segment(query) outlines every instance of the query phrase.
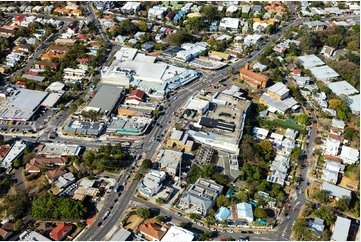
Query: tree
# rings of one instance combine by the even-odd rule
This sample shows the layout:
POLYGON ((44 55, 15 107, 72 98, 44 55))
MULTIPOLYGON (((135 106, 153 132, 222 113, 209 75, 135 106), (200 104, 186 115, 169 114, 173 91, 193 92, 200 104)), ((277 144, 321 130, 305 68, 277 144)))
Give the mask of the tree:
POLYGON ((329 108, 337 110, 340 105, 341 105, 342 101, 339 99, 330 99, 329 102, 329 108))
POLYGON ((314 211, 314 215, 318 217, 319 217, 324 220, 327 226, 331 225, 334 221, 334 219, 335 221, 333 212, 329 207, 325 206, 321 206, 316 210, 314 211))
POLYGON ((325 93, 327 96, 331 94, 332 92, 330 88, 325 85, 321 87, 320 86, 320 91, 325 93))
POLYGON ((296 220, 292 228, 293 232, 294 230, 295 239, 299 241, 310 241, 312 238, 310 231, 308 228, 308 224, 306 220, 307 219, 301 218, 303 219, 296 219, 296 220))
POLYGON ((135 180, 140 181, 142 179, 143 175, 141 173, 137 173, 134 178, 135 180))
POLYGON ((140 20, 138 22, 138 27, 140 31, 146 32, 148 29, 146 21, 140 20))
POLYGON ((259 144, 258 147, 260 147, 260 152, 263 156, 265 161, 268 161, 272 159, 274 155, 272 143, 268 139, 264 139, 266 140, 262 140, 259 144))
POLYGON ((218 207, 227 206, 228 206, 228 200, 224 195, 220 195, 216 200, 216 203, 218 207))
POLYGON ((244 191, 239 191, 236 195, 236 197, 239 203, 240 202, 247 202, 249 199, 248 194, 244 191))
POLYGON ((200 218, 199 214, 195 213, 191 213, 188 215, 191 220, 196 220, 200 219, 200 218))
POLYGON ((302 114, 298 116, 298 121, 300 124, 307 125, 308 121, 308 117, 309 118, 307 114, 302 114))
POLYGON ((148 208, 142 207, 141 207, 137 209, 136 212, 137 216, 138 216, 144 219, 147 219, 151 217, 151 212, 148 208))
POLYGON ((356 130, 350 127, 346 127, 344 130, 344 138, 350 141, 352 141, 353 137, 356 132, 356 130))
POLYGON ((212 237, 212 233, 210 231, 206 230, 204 231, 200 234, 199 241, 209 241, 212 237))
POLYGON ((206 19, 210 21, 217 20, 219 19, 219 13, 216 6, 209 4, 206 5, 202 7, 201 12, 206 19))
POLYGON ((215 167, 211 164, 207 164, 203 166, 202 171, 203 176, 207 178, 211 178, 215 171, 215 167))
POLYGON ((190 31, 197 34, 198 33, 202 30, 208 26, 203 22, 205 21, 199 17, 191 17, 193 18, 188 18, 186 22, 186 28, 190 31))
POLYGON ((324 229, 321 236, 321 240, 324 241, 330 241, 331 235, 331 234, 330 230, 326 229, 324 229))
POLYGON ((18 221, 17 219, 14 225, 14 231, 19 231, 21 228, 23 224, 23 220, 22 219, 18 219, 18 221))
POLYGON ((142 164, 142 168, 145 169, 150 169, 151 168, 153 164, 151 160, 149 159, 145 159, 142 164))
POLYGON ((29 203, 29 199, 26 194, 18 193, 10 195, 5 196, 5 197, 2 204, 6 212, 6 216, 10 217, 14 217, 14 219, 20 219, 24 217, 30 204, 29 203))
POLYGON ((164 217, 165 216, 159 215, 155 217, 155 220, 159 223, 164 223, 166 221, 164 217))
POLYGON ((301 149, 298 147, 294 147, 290 156, 291 159, 296 162, 297 161, 299 160, 301 153, 301 149))
POLYGON ((3 145, 5 143, 4 140, 4 136, 0 134, 0 145, 3 145))
POLYGON ((260 219, 263 219, 267 217, 267 213, 263 208, 257 207, 254 212, 254 216, 260 219))
POLYGON ((51 219, 83 219, 86 212, 86 208, 81 202, 68 198, 61 198, 49 193, 44 193, 35 200, 33 201, 31 211, 31 215, 36 218, 51 219))
POLYGON ((343 197, 337 200, 336 203, 336 208, 337 208, 342 211, 347 212, 349 209, 349 202, 350 202, 348 198, 345 196, 343 196, 343 197))
POLYGON ((159 110, 156 109, 152 111, 152 115, 154 116, 158 116, 159 114, 159 110))
POLYGON ((164 203, 164 200, 160 197, 159 196, 156 200, 156 203, 161 205, 162 204, 164 203))
POLYGON ((178 30, 177 32, 170 35, 169 40, 171 44, 180 46, 182 44, 187 42, 191 42, 193 40, 193 36, 189 33, 182 30, 178 30))
POLYGON ((272 54, 273 50, 273 48, 270 44, 268 47, 267 45, 264 49, 263 55, 268 56, 271 54, 272 54))
POLYGON ((327 203, 329 200, 329 196, 328 192, 324 190, 320 190, 320 191, 315 192, 313 196, 316 200, 322 203, 327 203))
POLYGON ((19 168, 22 164, 22 163, 20 159, 16 159, 13 164, 13 165, 15 169, 19 168))

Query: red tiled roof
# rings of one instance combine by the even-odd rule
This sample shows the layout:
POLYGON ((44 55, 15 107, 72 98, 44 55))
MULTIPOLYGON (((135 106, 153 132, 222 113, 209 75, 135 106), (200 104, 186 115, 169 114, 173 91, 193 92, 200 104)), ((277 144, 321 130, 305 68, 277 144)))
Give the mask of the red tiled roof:
POLYGON ((159 225, 154 223, 144 223, 146 224, 142 224, 139 230, 140 231, 145 234, 150 236, 159 240, 165 235, 166 231, 162 231, 161 228, 163 227, 159 225))
POLYGON ((91 60, 88 58, 77 58, 76 60, 81 63, 87 63, 91 60))
POLYGON ((344 140, 343 136, 341 136, 334 134, 329 134, 329 136, 328 137, 335 140, 343 141, 344 140))
POLYGON ((20 81, 16 82, 16 85, 21 86, 25 86, 26 84, 26 82, 20 81))
POLYGON ((294 75, 298 75, 301 74, 301 70, 299 69, 293 69, 291 70, 294 75))
POLYGON ((6 145, 2 145, 4 146, 0 146, 0 157, 4 157, 9 150, 10 150, 10 146, 6 145))
POLYGON ((1 228, 0 229, 0 236, 4 239, 7 237, 9 232, 1 228))
POLYGON ((242 68, 240 72, 241 74, 249 77, 258 81, 268 81, 268 78, 260 74, 254 72, 250 70, 248 70, 244 68, 242 68))
POLYGON ((72 229, 72 225, 64 223, 59 223, 50 233, 50 237, 54 239, 55 240, 59 241, 60 240, 72 229))
POLYGON ((47 172, 46 173, 47 177, 50 179, 56 179, 54 178, 61 176, 59 175, 65 174, 65 171, 58 169, 56 170, 51 170, 47 172))
POLYGON ((27 70, 26 74, 29 75, 37 76, 38 74, 38 72, 28 71, 27 70))
POLYGON ((341 163, 342 161, 342 159, 338 157, 329 155, 325 155, 324 159, 327 160, 329 160, 341 163))
POLYGON ((26 18, 23 16, 17 16, 15 19, 15 21, 20 21, 20 22, 24 20, 26 18))
POLYGON ((132 96, 137 97, 139 97, 137 98, 143 99, 145 94, 145 92, 139 89, 135 89, 137 90, 133 90, 130 94, 129 97, 134 97, 132 96))

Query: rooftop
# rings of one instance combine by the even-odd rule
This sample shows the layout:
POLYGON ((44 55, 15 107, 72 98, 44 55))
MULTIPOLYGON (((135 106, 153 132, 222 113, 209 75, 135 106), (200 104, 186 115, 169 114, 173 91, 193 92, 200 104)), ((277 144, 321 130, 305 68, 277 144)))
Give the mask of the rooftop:
POLYGON ((98 111, 104 112, 108 112, 107 115, 112 111, 116 104, 119 100, 124 89, 120 87, 112 85, 103 84, 85 109, 90 110, 92 109, 98 111))
POLYGON ((328 192, 331 196, 336 196, 334 197, 343 198, 341 197, 346 196, 350 201, 351 197, 351 191, 341 187, 334 185, 331 184, 327 182, 323 182, 322 185, 322 190, 324 190, 328 192))
POLYGON ((339 77, 339 74, 330 67, 326 65, 322 66, 320 66, 311 68, 309 69, 314 77, 319 80, 326 81, 339 77))
POLYGON ((170 241, 176 242, 185 241, 193 241, 194 237, 194 234, 190 231, 186 230, 186 229, 175 226, 172 226, 164 236, 161 241, 169 242, 170 241))
POLYGON ((333 91, 336 95, 341 96, 339 95, 344 95, 348 96, 354 94, 359 93, 359 91, 346 81, 340 81, 338 82, 333 82, 326 85, 331 89, 332 93, 333 91))
POLYGON ((301 56, 297 58, 300 60, 300 64, 305 67, 304 68, 308 69, 313 67, 325 65, 325 63, 319 58, 315 55, 314 54, 306 56, 301 56))
POLYGON ((268 88, 268 92, 270 92, 277 95, 282 96, 289 92, 289 91, 288 87, 281 82, 279 82, 277 83, 272 86, 268 88))
POLYGON ((351 225, 351 220, 338 216, 337 217, 336 222, 334 226, 332 235, 331 240, 332 241, 347 241, 348 236, 350 227, 351 225))

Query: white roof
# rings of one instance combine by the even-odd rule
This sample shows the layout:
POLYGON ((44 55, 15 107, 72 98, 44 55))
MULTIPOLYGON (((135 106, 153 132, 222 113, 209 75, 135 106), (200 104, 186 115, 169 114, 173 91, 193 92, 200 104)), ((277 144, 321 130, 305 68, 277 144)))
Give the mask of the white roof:
POLYGON ((325 150, 325 153, 331 155, 336 156, 338 153, 339 148, 341 143, 340 141, 328 138, 327 138, 325 150))
POLYGON ((339 74, 330 67, 326 65, 323 66, 315 67, 314 67, 310 69, 310 73, 311 71, 312 75, 314 75, 316 79, 321 80, 327 80, 339 77, 339 74))
POLYGON ((126 48, 124 47, 115 53, 114 57, 118 60, 124 61, 129 60, 133 60, 134 58, 137 54, 138 50, 133 48, 126 48))
POLYGON ((191 241, 195 238, 194 237, 193 233, 183 228, 178 227, 176 226, 172 226, 164 236, 161 240, 163 242, 163 241, 168 242, 181 242, 191 241))
POLYGON ((254 127, 253 130, 253 134, 257 136, 259 135, 264 137, 268 137, 267 136, 269 132, 269 130, 257 127, 254 127))
POLYGON ((283 135, 275 133, 272 133, 270 137, 272 139, 273 139, 277 140, 282 141, 284 137, 283 135))
POLYGON ((27 142, 23 141, 16 141, 11 147, 11 149, 7 152, 5 156, 1 162, 1 166, 7 169, 8 168, 11 166, 15 159, 17 159, 23 152, 27 146, 27 142))
POLYGON ((160 164, 162 169, 163 168, 177 169, 177 168, 182 160, 183 153, 182 152, 166 149, 162 149, 158 155, 158 161, 160 164))
POLYGON ((196 98, 193 99, 191 99, 186 105, 185 109, 194 110, 202 110, 208 106, 210 102, 196 98))
POLYGON ((220 22, 220 25, 218 25, 222 28, 225 28, 238 29, 239 23, 239 19, 237 18, 233 18, 225 17, 227 18, 222 18, 220 22))
POLYGON ((349 231, 351 224, 351 220, 338 216, 337 217, 336 222, 334 227, 333 229, 333 233, 331 239, 333 241, 347 241, 347 236, 348 238, 349 231))
POLYGON ((350 96, 348 97, 347 104, 351 110, 353 114, 359 114, 360 112, 360 94, 352 96, 350 96))
POLYGON ((347 160, 351 161, 356 162, 359 160, 360 154, 358 150, 347 146, 343 146, 342 149, 340 156, 343 160, 347 160))
POLYGON ((53 91, 57 92, 58 91, 62 91, 65 86, 65 84, 58 82, 54 82, 50 84, 46 89, 46 91, 53 91))
POLYGON ((341 129, 344 129, 346 125, 344 121, 334 118, 331 120, 331 125, 341 129))
POLYGON ((287 86, 280 82, 277 83, 272 86, 268 88, 268 91, 278 95, 281 96, 287 93, 288 91, 289 93, 289 88, 288 90, 287 86))
POLYGON ((326 64, 319 58, 316 55, 312 54, 313 55, 303 56, 298 57, 299 61, 300 59, 300 64, 304 66, 307 69, 318 66, 320 66, 326 64))
POLYGON ((355 88, 350 84, 346 81, 341 81, 337 82, 333 82, 326 85, 337 95, 340 96, 340 95, 344 95, 348 96, 353 94, 358 93, 358 90, 355 88))
POLYGON ((253 214, 252 205, 248 203, 242 202, 243 203, 239 203, 236 205, 237 215, 238 218, 244 218, 251 221, 253 220, 253 214))

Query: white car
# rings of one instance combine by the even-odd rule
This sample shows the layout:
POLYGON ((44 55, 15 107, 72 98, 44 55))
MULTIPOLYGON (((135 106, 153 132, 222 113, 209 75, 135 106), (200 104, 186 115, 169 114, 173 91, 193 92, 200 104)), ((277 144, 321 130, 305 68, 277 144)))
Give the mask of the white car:
POLYGON ((228 233, 234 233, 234 231, 232 230, 227 230, 228 233))
POLYGON ((255 234, 261 234, 261 232, 257 231, 256 230, 255 234))

